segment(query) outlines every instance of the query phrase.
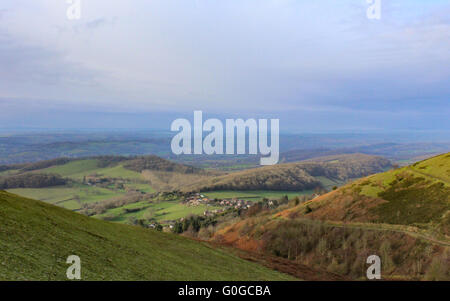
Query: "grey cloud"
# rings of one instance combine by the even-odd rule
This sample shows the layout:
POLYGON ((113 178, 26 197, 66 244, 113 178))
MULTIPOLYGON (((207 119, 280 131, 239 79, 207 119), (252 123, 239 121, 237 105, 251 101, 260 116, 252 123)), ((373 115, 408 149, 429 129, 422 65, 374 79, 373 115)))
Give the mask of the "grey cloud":
POLYGON ((74 89, 81 90, 85 89, 88 90, 98 85, 96 81, 101 73, 87 68, 81 64, 78 64, 68 61, 63 53, 57 51, 35 46, 27 45, 18 40, 6 35, 0 35, 0 67, 0 85, 1 89, 0 96, 18 95, 19 96, 42 98, 44 96, 50 98, 66 96, 71 93, 74 89))
MULTIPOLYGON (((18 99, 54 99, 63 105, 78 100, 113 110, 140 111, 172 110, 189 111, 196 109, 254 114, 261 112, 291 112, 313 123, 323 121, 326 125, 335 122, 349 126, 369 120, 378 126, 383 126, 383 118, 392 120, 384 123, 392 127, 396 118, 407 124, 407 112, 424 115, 416 118, 417 123, 424 123, 429 118, 447 111, 450 91, 450 22, 445 13, 438 12, 439 6, 427 7, 426 11, 406 11, 404 7, 387 3, 381 22, 368 21, 365 15, 365 0, 358 5, 343 1, 306 2, 292 1, 203 1, 194 5, 191 1, 134 1, 133 5, 122 2, 97 1, 86 4, 82 20, 70 23, 57 13, 55 19, 31 22, 19 7, 15 10, 23 23, 0 23, 0 34, 9 32, 0 39, 0 97, 13 96, 18 99), (36 35, 32 40, 26 36, 36 35)), ((448 12, 448 6, 441 7, 448 12)), ((94 110, 86 105, 86 110, 94 110)))
POLYGON ((107 22, 108 21, 104 18, 100 18, 93 20, 86 23, 86 25, 87 27, 93 29, 91 28, 96 28, 106 24, 107 22))

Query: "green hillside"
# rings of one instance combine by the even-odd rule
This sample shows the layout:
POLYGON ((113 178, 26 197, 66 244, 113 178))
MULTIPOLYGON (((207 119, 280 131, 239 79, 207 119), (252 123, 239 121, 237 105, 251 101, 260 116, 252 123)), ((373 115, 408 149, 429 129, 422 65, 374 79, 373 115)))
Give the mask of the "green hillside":
MULTIPOLYGON (((129 198, 134 192, 149 194, 156 192, 152 184, 138 171, 132 170, 138 162, 144 164, 148 168, 156 170, 165 170, 172 169, 191 172, 190 167, 178 164, 153 156, 133 157, 111 156, 101 156, 83 159, 74 159, 62 158, 32 163, 3 166, 4 172, 0 177, 0 189, 7 189, 8 192, 43 201, 71 210, 80 210, 86 205, 97 202, 110 201, 119 198, 129 198)), ((151 197, 147 195, 147 199, 151 197)))
POLYGON ((213 248, 207 244, 187 239, 181 236, 93 219, 52 205, 0 191, 0 280, 65 280, 68 266, 65 262, 68 255, 78 255, 81 259, 83 280, 289 280, 293 278, 213 248))
POLYGON ((269 254, 294 260, 315 269, 323 269, 356 279, 365 279, 366 259, 371 253, 381 256, 383 277, 391 279, 438 280, 450 280, 449 260, 450 254, 450 154, 444 154, 404 167, 373 175, 356 181, 323 195, 295 206, 274 212, 263 212, 259 215, 239 221, 218 231, 213 239, 244 249, 252 250, 256 246, 260 246, 259 250, 269 254))
POLYGON ((443 154, 405 167, 366 177, 291 210, 299 216, 340 221, 382 223, 413 226, 446 235, 450 235, 450 154, 443 154), (305 211, 306 206, 311 209, 310 213, 305 211))
POLYGON ((97 174, 101 175, 105 177, 125 179, 134 180, 144 180, 141 174, 137 172, 127 169, 121 164, 105 167, 99 167, 99 160, 89 159, 91 160, 80 160, 71 162, 63 165, 50 167, 45 169, 40 170, 40 172, 55 174, 75 180, 82 180, 83 178, 92 174, 97 174))
POLYGON ((315 158, 318 161, 309 161, 272 166, 228 173, 215 171, 208 171, 169 161, 152 155, 136 157, 112 156, 104 156, 84 158, 61 158, 37 162, 4 166, 0 166, 4 173, 0 175, 0 188, 21 196, 39 200, 71 210, 103 219, 133 224, 135 219, 152 219, 163 223, 192 214, 201 214, 208 209, 215 209, 202 206, 191 208, 181 203, 182 199, 159 200, 155 200, 155 193, 179 190, 186 192, 195 190, 208 191, 207 196, 211 198, 241 198, 257 201, 264 198, 277 199, 287 195, 291 198, 300 195, 312 194, 315 188, 331 190, 335 186, 341 186, 352 178, 380 171, 389 166, 389 161, 375 156, 353 154, 315 158))

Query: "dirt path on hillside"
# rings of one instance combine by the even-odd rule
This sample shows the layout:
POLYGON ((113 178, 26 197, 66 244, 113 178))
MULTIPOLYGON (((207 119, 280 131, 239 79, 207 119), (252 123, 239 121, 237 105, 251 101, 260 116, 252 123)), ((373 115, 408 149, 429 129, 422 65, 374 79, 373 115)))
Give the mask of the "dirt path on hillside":
POLYGON ((409 166, 407 170, 413 172, 413 173, 417 173, 424 176, 429 177, 436 180, 443 182, 447 185, 450 185, 450 183, 446 180, 442 178, 436 176, 423 172, 409 166))

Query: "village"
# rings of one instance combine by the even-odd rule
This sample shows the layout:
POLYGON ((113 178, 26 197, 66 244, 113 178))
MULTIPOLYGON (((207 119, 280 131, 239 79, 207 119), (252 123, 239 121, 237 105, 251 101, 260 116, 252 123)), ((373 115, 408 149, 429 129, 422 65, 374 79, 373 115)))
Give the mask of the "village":
MULTIPOLYGON (((210 198, 204 193, 198 192, 184 193, 177 191, 160 193, 161 200, 174 199, 181 200, 181 204, 187 207, 197 207, 196 214, 192 214, 176 219, 161 220, 161 224, 154 219, 147 223, 143 220, 135 220, 135 223, 140 223, 145 227, 166 232, 184 233, 192 223, 198 233, 198 228, 217 223, 217 219, 229 214, 241 214, 251 208, 256 207, 256 211, 263 209, 272 209, 289 202, 289 197, 285 195, 278 199, 272 199, 264 198, 261 200, 246 200, 238 197, 228 198, 210 198)), ((319 196, 317 193, 310 196, 297 197, 291 200, 296 204, 319 196)), ((130 210, 140 210, 140 208, 134 209, 130 210)))
MULTIPOLYGON (((230 210, 247 210, 254 204, 250 201, 235 198, 231 199, 211 199, 200 193, 191 193, 184 196, 184 200, 182 202, 185 206, 192 207, 202 206, 213 207, 210 209, 205 210, 201 216, 198 216, 202 219, 213 218, 216 216, 226 212, 230 210)), ((160 230, 168 232, 173 230, 177 223, 181 223, 185 222, 186 218, 181 218, 177 220, 164 221, 167 224, 162 227, 158 222, 152 222, 148 227, 152 229, 157 229, 161 226, 160 230)))
POLYGON ((204 216, 212 216, 219 213, 223 212, 227 209, 232 209, 230 208, 239 209, 248 209, 252 206, 252 202, 250 201, 239 199, 234 198, 230 199, 210 199, 204 195, 199 193, 193 193, 186 198, 183 203, 188 206, 197 206, 201 205, 214 206, 219 206, 224 207, 223 209, 207 210, 204 212, 204 216))

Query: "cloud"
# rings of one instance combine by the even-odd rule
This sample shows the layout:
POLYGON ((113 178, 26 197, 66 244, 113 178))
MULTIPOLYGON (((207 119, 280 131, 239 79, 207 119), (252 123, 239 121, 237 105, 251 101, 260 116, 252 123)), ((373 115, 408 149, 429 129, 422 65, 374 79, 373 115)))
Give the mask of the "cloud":
POLYGON ((90 29, 96 28, 103 25, 107 23, 107 20, 103 18, 100 18, 96 19, 92 21, 87 22, 87 24, 86 24, 88 28, 92 28, 90 29))
POLYGON ((36 46, 27 45, 21 41, 7 35, 2 35, 0 38, 0 70, 0 90, 2 91, 0 97, 22 97, 49 99, 59 98, 62 100, 73 100, 77 95, 91 92, 97 88, 96 77, 99 73, 86 67, 81 64, 77 64, 66 60, 64 53, 58 51, 36 46))
POLYGON ((402 118, 406 122, 409 114, 423 114, 416 120, 425 126, 426 120, 447 111, 450 94, 450 33, 449 6, 444 2, 402 1, 384 2, 381 21, 367 20, 365 2, 341 1, 308 2, 304 1, 233 1, 136 1, 132 3, 117 1, 83 1, 82 18, 76 22, 65 19, 66 4, 47 0, 29 1, 7 2, 8 13, 0 16, 0 97, 15 99, 52 100, 63 105, 78 102, 88 110, 101 110, 135 112, 190 111, 197 109, 213 112, 260 114, 273 112, 300 115, 304 112, 314 115, 329 126, 342 120, 352 120, 355 126, 364 121, 359 118, 348 118, 354 114, 384 118, 402 118))

